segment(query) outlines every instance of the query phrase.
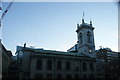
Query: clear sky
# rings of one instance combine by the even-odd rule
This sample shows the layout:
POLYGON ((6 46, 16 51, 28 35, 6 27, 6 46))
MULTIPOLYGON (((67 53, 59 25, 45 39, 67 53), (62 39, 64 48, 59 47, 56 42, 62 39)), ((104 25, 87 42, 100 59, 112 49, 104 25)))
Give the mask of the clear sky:
MULTIPOLYGON (((65 51, 77 43, 77 35, 76 31, 77 27, 76 28, 77 23, 81 23, 82 15, 84 10, 85 16, 85 22, 88 24, 91 18, 94 27, 95 27, 94 31, 95 43, 96 49, 99 49, 99 46, 108 47, 112 49, 113 51, 117 51, 118 49, 118 7, 116 3, 114 2, 14 2, 7 14, 5 16, 3 20, 2 31, 2 42, 7 49, 11 50, 14 54, 16 50, 16 46, 18 45, 23 46, 24 43, 26 43, 28 47, 31 46, 42 48, 50 50, 65 51)), ((7 3, 3 3, 3 8, 5 8, 9 4, 7 3)))

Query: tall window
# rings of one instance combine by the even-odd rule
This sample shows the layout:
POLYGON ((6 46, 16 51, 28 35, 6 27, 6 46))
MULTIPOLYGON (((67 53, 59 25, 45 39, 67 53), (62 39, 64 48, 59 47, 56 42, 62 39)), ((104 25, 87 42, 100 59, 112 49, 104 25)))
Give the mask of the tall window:
POLYGON ((79 34, 80 43, 82 43, 82 33, 79 34))
POLYGON ((36 69, 41 70, 42 70, 42 60, 40 59, 38 59, 36 65, 36 69))
POLYGON ((87 41, 90 42, 90 37, 91 35, 89 31, 87 33, 87 41))
POLYGON ((87 78, 87 74, 83 74, 83 79, 86 79, 87 78))
POLYGON ((95 78, 94 74, 89 74, 89 79, 94 79, 95 78))
POLYGON ((43 74, 38 73, 36 74, 35 75, 35 80, 43 80, 43 74))
POLYGON ((75 74, 74 77, 75 80, 78 80, 79 78, 79 74, 75 74))
POLYGON ((82 65, 83 71, 86 71, 87 69, 86 62, 83 62, 82 65))
POLYGON ((53 61, 49 60, 47 62, 47 70, 52 70, 52 62, 53 61))
POLYGON ((94 66, 92 62, 90 64, 90 70, 93 71, 94 71, 94 66))
POLYGON ((62 75, 61 74, 57 74, 57 80, 61 80, 62 79, 62 75))
POLYGON ((52 75, 51 74, 47 74, 47 80, 52 80, 52 75))
POLYGON ((79 66, 76 66, 76 67, 75 71, 79 71, 79 66))
POLYGON ((77 60, 75 63, 75 71, 79 71, 79 62, 77 60))
POLYGON ((66 64, 66 70, 69 71, 70 71, 71 67, 71 65, 69 61, 67 61, 66 64))
POLYGON ((72 76, 69 74, 67 74, 66 77, 66 79, 72 79, 72 76))
POLYGON ((62 62, 61 61, 57 61, 57 70, 61 70, 62 68, 62 62))

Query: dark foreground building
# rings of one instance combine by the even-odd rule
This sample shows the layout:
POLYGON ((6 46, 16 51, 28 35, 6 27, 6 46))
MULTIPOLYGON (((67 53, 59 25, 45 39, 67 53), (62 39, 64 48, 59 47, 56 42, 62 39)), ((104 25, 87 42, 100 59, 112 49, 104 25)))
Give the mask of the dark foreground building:
POLYGON ((9 49, 8 51, 1 42, 0 40, 0 58, 1 56, 0 61, 1 65, 0 63, 0 69, 3 69, 1 70, 0 71, 1 72, 3 73, 0 73, 0 77, 4 80, 6 80, 8 78, 9 74, 8 72, 10 64, 11 64, 12 58, 12 53, 9 49))
POLYGON ((77 53, 78 52, 71 53, 73 52, 67 52, 55 51, 39 49, 35 49, 26 47, 23 47, 17 46, 21 49, 20 52, 25 52, 23 53, 22 54, 22 58, 21 55, 18 51, 18 56, 20 64, 20 72, 21 70, 19 77, 21 79, 70 79, 78 79, 83 78, 85 79, 90 78, 94 79, 95 77, 95 66, 96 60, 95 58, 91 58, 85 55, 77 53))

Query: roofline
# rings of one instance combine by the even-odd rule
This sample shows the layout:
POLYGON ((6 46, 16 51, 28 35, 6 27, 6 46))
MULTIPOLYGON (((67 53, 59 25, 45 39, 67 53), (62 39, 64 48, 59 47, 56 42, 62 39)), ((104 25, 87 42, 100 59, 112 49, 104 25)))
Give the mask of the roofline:
POLYGON ((89 57, 87 56, 77 52, 70 52, 56 51, 51 50, 37 49, 33 49, 33 48, 18 46, 22 48, 21 50, 28 51, 30 51, 38 53, 43 53, 44 55, 44 53, 48 54, 61 55, 75 56, 80 56, 89 57))

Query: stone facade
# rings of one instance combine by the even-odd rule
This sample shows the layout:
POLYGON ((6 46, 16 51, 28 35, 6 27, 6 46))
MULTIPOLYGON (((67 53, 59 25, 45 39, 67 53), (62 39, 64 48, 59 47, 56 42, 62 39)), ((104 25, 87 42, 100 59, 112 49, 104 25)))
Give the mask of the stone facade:
POLYGON ((96 51, 97 63, 96 70, 97 68, 96 74, 97 72, 97 76, 99 79, 101 75, 102 76, 105 78, 118 78, 119 68, 118 67, 119 63, 118 58, 119 60, 118 56, 119 58, 118 53, 119 52, 115 52, 113 51, 109 48, 101 48, 97 50, 96 51))
MULTIPOLYGON (((23 62, 19 65, 21 65, 21 71, 24 71, 19 74, 22 74, 20 75, 25 77, 28 78, 32 79, 39 78, 53 78, 51 79, 62 78, 62 79, 69 78, 74 79, 78 77, 79 78, 95 78, 96 72, 96 59, 92 58, 89 57, 81 54, 68 52, 53 51, 49 50, 34 49, 26 47, 27 48, 22 47, 20 48, 24 48, 22 50, 23 53, 24 51, 22 58, 20 60, 23 62), (41 63, 37 63, 37 60, 41 60, 41 63), (48 61, 52 61, 51 62, 49 65, 48 61), (60 65, 58 62, 59 60, 61 63, 60 65), (51 65, 51 69, 49 71, 49 68, 51 65), (59 69, 56 67, 60 67, 61 65, 61 68, 59 69), (40 69, 37 69, 37 67, 40 67, 40 69)), ((22 80, 23 77, 21 77, 22 80)))
POLYGON ((0 46, 1 48, 0 53, 2 57, 0 59, 1 59, 0 62, 1 60, 0 64, 1 63, 3 64, 1 65, 0 66, 2 70, 0 70, 2 73, 0 76, 0 78, 1 76, 3 80, 7 79, 8 75, 8 71, 10 64, 12 60, 12 52, 6 49, 2 43, 0 41, 0 46))
POLYGON ((2 48, 1 39, 0 42, 0 80, 2 79, 2 48))

